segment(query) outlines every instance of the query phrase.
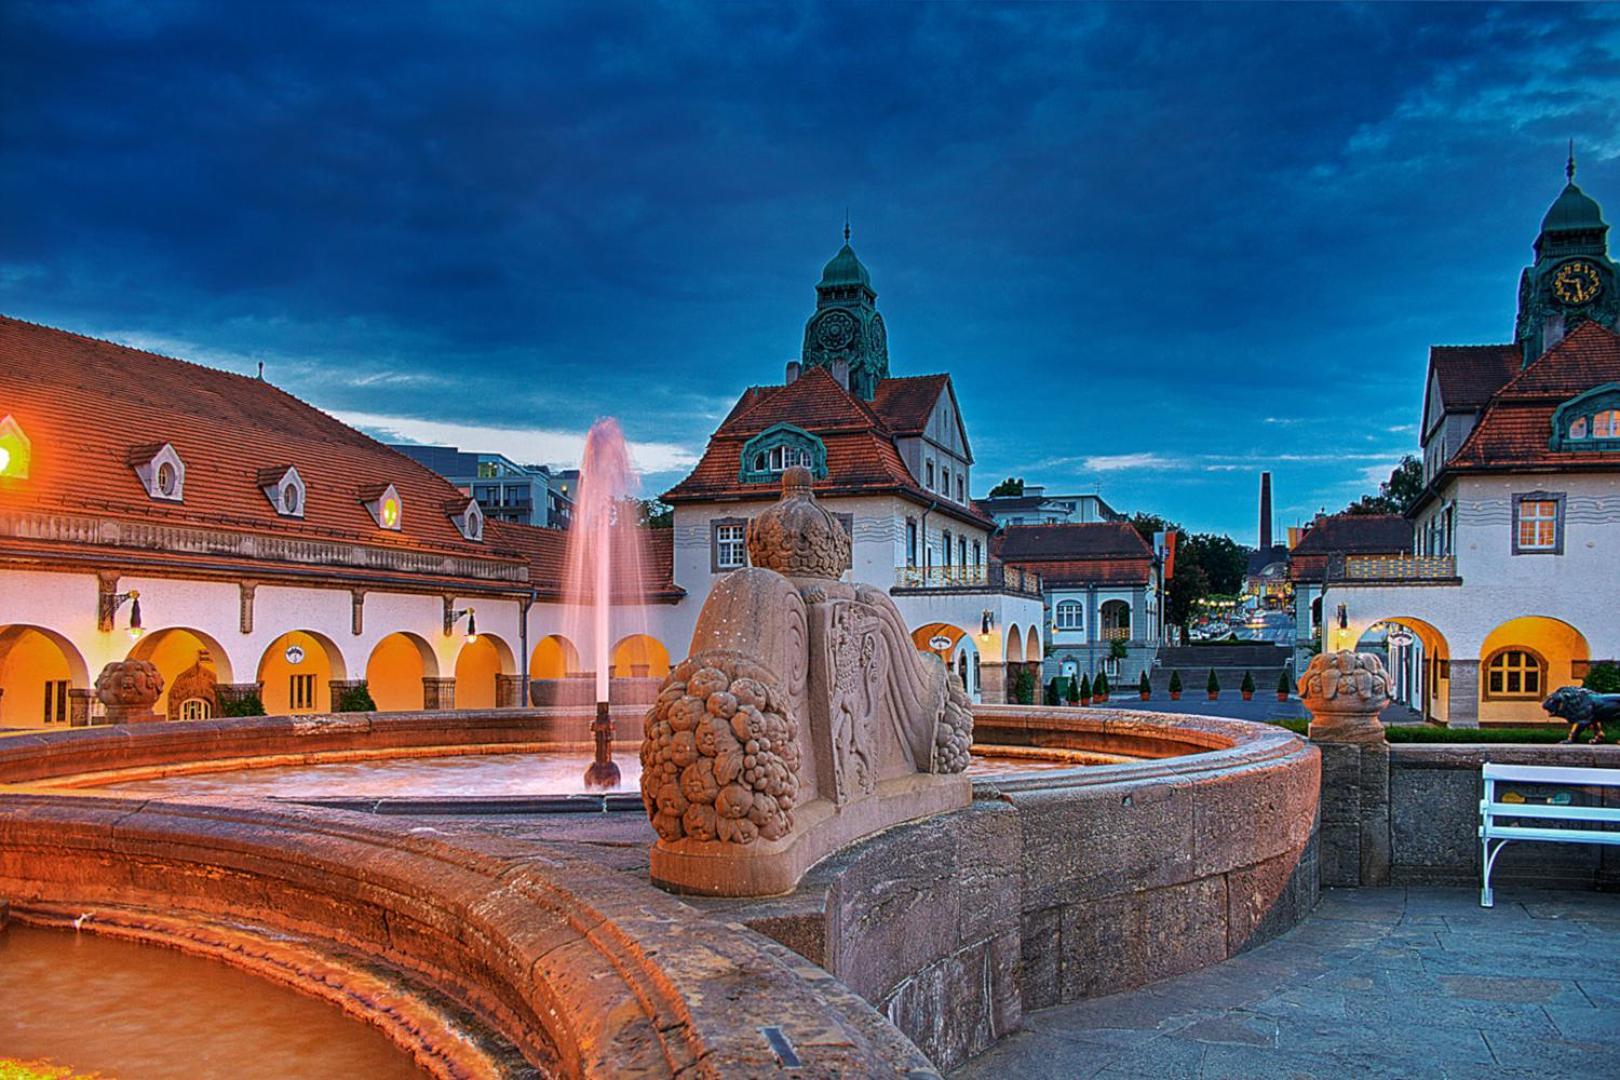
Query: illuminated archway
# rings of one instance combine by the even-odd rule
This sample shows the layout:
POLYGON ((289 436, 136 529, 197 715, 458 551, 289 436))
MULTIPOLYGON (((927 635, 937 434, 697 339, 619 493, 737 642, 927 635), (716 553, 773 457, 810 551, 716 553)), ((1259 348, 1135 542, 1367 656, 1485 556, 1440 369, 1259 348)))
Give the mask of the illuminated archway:
POLYGON ((1005 661, 1011 663, 1021 663, 1025 659, 1022 633, 1018 625, 1012 625, 1007 632, 1005 643, 1005 661))
POLYGON ((1355 651, 1369 651, 1380 655, 1394 683, 1394 699, 1421 713, 1424 718, 1448 723, 1450 710, 1450 647, 1444 635, 1431 623, 1410 616, 1393 616, 1371 623, 1354 644, 1355 651))
POLYGON ((191 627, 167 627, 148 631, 132 645, 127 658, 149 661, 157 667, 164 680, 164 690, 152 708, 160 717, 169 715, 170 693, 180 676, 194 667, 199 667, 211 673, 216 683, 230 683, 234 681, 230 659, 222 644, 213 636, 191 627))
POLYGON ((534 679, 560 679, 573 674, 578 674, 581 670, 578 650, 569 639, 559 634, 552 634, 541 639, 531 654, 530 677, 534 679))
POLYGON ((423 709, 425 704, 423 678, 438 677, 438 661, 427 641, 416 634, 402 631, 390 634, 379 641, 368 658, 365 676, 370 695, 380 711, 415 711, 423 709))
POLYGON ((455 705, 457 709, 490 709, 496 707, 498 699, 498 675, 515 673, 515 661, 512 651, 503 639, 495 635, 480 633, 476 639, 466 641, 458 653, 455 666, 455 705))
POLYGON ((658 640, 646 634, 636 634, 622 639, 612 650, 611 676, 615 678, 636 677, 655 677, 661 679, 668 675, 670 668, 668 652, 658 640))
POLYGON ((332 708, 330 681, 347 679, 347 668, 340 649, 330 638, 313 631, 297 630, 280 635, 266 650, 259 664, 258 677, 263 686, 262 699, 266 712, 271 715, 298 713, 329 712, 332 708))
POLYGON ((1038 625, 1031 624, 1028 628, 1024 638, 1024 652, 1023 659, 1027 662, 1040 662, 1043 658, 1043 648, 1038 625))
POLYGON ((0 628, 0 727, 35 727, 67 723, 71 716, 67 690, 89 688, 88 667, 74 645, 59 633, 37 626, 17 624, 0 628))
POLYGON ((1590 658, 1590 648, 1583 634, 1568 623, 1548 616, 1525 616, 1500 624, 1485 639, 1479 655, 1479 721, 1483 722, 1548 722, 1550 718, 1539 705, 1551 692, 1564 686, 1579 685, 1585 672, 1581 670, 1590 658))

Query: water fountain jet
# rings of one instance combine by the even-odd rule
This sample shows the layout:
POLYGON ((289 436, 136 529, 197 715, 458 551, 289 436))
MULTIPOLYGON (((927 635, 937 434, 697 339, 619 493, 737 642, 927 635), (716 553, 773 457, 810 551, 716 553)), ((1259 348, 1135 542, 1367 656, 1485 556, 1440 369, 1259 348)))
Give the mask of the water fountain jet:
POLYGON ((619 423, 610 417, 597 421, 588 432, 582 454, 581 473, 569 535, 564 590, 567 623, 571 625, 573 641, 590 640, 595 666, 595 711, 591 726, 595 758, 583 776, 588 791, 607 791, 617 787, 621 779, 619 768, 612 760, 613 722, 610 709, 612 629, 615 599, 626 617, 643 619, 642 538, 630 502, 639 491, 639 483, 619 423))

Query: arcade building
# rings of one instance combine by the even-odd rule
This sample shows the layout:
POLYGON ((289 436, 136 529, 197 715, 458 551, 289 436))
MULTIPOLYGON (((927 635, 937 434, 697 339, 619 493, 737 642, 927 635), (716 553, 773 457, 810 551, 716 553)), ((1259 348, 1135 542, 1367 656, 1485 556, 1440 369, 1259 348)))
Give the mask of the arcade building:
POLYGON ((1365 637, 1387 634, 1395 664, 1410 674, 1411 703, 1431 720, 1457 726, 1546 722, 1540 702, 1559 686, 1578 685, 1594 662, 1620 658, 1620 390, 1620 289, 1600 205, 1575 184, 1572 155, 1566 185, 1548 210, 1534 244, 1534 261, 1521 275, 1514 340, 1500 344, 1431 348, 1419 433, 1425 487, 1406 515, 1414 534, 1409 551, 1401 555, 1349 554, 1327 567, 1321 584, 1320 611, 1326 648, 1353 648, 1365 637))
POLYGON ((0 730, 80 725, 102 719, 93 685, 106 664, 133 658, 154 663, 165 683, 156 714, 176 721, 238 712, 319 713, 365 705, 396 711, 584 704, 598 663, 609 665, 615 702, 646 702, 688 643, 701 603, 717 577, 745 564, 747 519, 777 499, 783 469, 801 463, 813 469, 816 495, 845 522, 854 542, 852 580, 889 591, 923 649, 940 655, 977 700, 1005 700, 1009 667, 1038 672, 1043 653, 1039 575, 1005 567, 988 551, 993 522, 971 503, 972 449, 948 374, 892 377, 876 291, 847 241, 822 274, 799 360, 780 385, 749 387, 713 436, 697 468, 664 497, 675 507, 673 529, 646 530, 641 587, 615 600, 616 640, 601 659, 568 635, 562 589, 567 533, 486 517, 475 498, 437 473, 265 382, 0 315, 0 730))

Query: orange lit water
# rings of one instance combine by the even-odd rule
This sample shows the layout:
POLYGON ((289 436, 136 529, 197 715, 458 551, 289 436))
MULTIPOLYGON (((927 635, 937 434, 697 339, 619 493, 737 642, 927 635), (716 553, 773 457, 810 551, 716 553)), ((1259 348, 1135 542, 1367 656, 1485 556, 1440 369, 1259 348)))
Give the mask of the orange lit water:
POLYGON ((107 1080, 260 1080, 318 1078, 385 1080, 423 1077, 410 1058, 375 1029, 348 1017, 334 1007, 220 963, 165 949, 95 936, 15 926, 0 931, 0 1059, 46 1060, 81 1073, 99 1073, 107 1080))

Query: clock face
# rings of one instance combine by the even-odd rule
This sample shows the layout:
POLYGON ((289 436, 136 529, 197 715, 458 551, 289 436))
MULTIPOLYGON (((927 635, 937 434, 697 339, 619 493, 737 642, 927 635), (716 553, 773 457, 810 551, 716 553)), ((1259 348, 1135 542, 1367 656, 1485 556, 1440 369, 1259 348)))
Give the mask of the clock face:
POLYGON ((869 328, 869 337, 873 354, 879 356, 886 355, 886 331, 881 316, 874 315, 869 328))
POLYGON ((1554 295, 1565 304, 1581 304, 1589 302, 1598 296, 1602 286, 1602 281, 1598 268, 1591 262, 1584 260, 1574 260, 1561 266, 1555 273, 1552 284, 1554 295))
POLYGON ((853 318, 847 313, 840 311, 833 311, 822 319, 817 329, 817 339, 823 348, 833 351, 841 350, 847 347, 854 337, 856 326, 853 318))

